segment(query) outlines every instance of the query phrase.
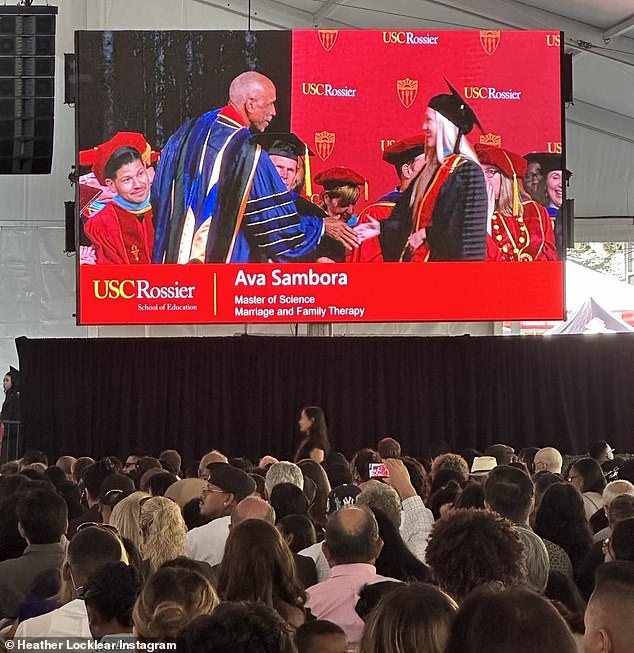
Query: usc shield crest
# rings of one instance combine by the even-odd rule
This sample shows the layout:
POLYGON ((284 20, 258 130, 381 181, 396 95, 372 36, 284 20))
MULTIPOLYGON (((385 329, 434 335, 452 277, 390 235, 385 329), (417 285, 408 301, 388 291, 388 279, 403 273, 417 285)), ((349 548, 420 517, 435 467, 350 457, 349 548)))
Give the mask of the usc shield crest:
POLYGON ((501 30, 480 30, 480 42, 485 52, 489 55, 493 55, 497 49, 501 38, 501 30))
POLYGON ((325 131, 315 132, 315 147, 320 158, 325 162, 333 152, 335 144, 335 133, 325 131))
POLYGON ((410 108, 416 99, 418 88, 418 80, 414 80, 406 77, 405 79, 397 80, 397 92, 400 100, 405 108, 410 108))
POLYGON ((492 146, 497 147, 501 147, 501 139, 502 141, 501 135, 491 133, 480 136, 480 144, 492 146))
POLYGON ((334 46, 337 39, 338 34, 338 30, 329 30, 320 29, 318 32, 319 39, 323 47, 326 51, 330 51, 334 46))

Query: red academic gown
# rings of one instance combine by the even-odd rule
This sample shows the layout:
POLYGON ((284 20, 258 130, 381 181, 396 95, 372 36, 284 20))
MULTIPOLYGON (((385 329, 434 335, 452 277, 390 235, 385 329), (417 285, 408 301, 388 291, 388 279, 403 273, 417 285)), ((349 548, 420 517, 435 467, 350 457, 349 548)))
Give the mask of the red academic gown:
MULTIPOLYGON (((378 236, 362 242, 356 249, 346 251, 346 262, 369 262, 378 263, 383 262, 383 256, 378 236)), ((376 220, 381 221, 389 218, 395 203, 388 201, 379 201, 366 207, 360 212, 355 226, 368 223, 370 217, 376 220)))
MULTIPOLYGON (((463 156, 459 154, 452 154, 446 158, 439 167, 424 193, 423 200, 419 207, 417 215, 414 216, 414 225, 412 233, 433 225, 433 214, 441 191, 444 185, 464 160, 463 156)), ((420 246, 411 252, 410 262, 427 262, 430 257, 431 251, 429 243, 425 240, 420 246)))
POLYGON ((140 212, 132 212, 125 209, 115 203, 111 202, 86 222, 84 228, 86 234, 92 242, 96 252, 97 264, 150 264, 151 260, 154 237, 154 231, 151 206, 140 212))
POLYGON ((533 200, 522 201, 523 211, 523 217, 517 217, 505 216, 496 211, 493 215, 491 226, 492 234, 487 236, 487 244, 486 261, 514 261, 557 260, 555 237, 551 220, 545 208, 533 200))

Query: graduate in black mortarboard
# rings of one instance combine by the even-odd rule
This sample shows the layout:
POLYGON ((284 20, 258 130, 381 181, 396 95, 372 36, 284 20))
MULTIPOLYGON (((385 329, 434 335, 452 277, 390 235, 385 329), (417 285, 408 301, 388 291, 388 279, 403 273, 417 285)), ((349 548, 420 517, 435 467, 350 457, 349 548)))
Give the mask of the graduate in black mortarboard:
POLYGON ((315 155, 303 141, 293 133, 282 133, 268 132, 254 135, 253 139, 260 144, 268 154, 287 188, 292 194, 298 215, 311 215, 323 218, 327 215, 321 208, 301 195, 306 185, 306 195, 311 198, 312 192, 312 181, 310 171, 310 157, 315 155))
POLYGON ((397 203, 390 218, 381 222, 381 245, 385 261, 396 260, 419 262, 434 261, 476 261, 484 259, 486 249, 487 195, 485 180, 476 155, 465 137, 476 125, 482 129, 474 112, 452 85, 447 82, 450 93, 435 96, 429 101, 425 116, 425 165, 413 183, 411 199, 405 197, 397 203))
POLYGON ((543 152, 535 152, 524 155, 530 169, 532 165, 535 170, 539 169, 539 173, 543 179, 545 186, 545 193, 546 197, 543 203, 552 218, 556 216, 563 203, 563 184, 568 181, 572 173, 568 170, 564 171, 563 158, 561 154, 543 152))
POLYGON ((11 459, 18 456, 19 438, 20 404, 20 371, 10 365, 9 371, 3 376, 3 389, 5 394, 5 398, 0 411, 0 445, 2 448, 2 460, 11 459))
POLYGON ((534 152, 525 155, 528 165, 528 170, 539 175, 542 190, 539 201, 543 204, 552 220, 556 238, 558 254, 562 259, 565 252, 563 232, 563 220, 560 215, 564 196, 563 186, 573 174, 564 167, 562 154, 543 152, 534 152))
POLYGON ((20 372, 15 368, 10 366, 9 372, 6 373, 3 379, 3 389, 5 394, 5 398, 0 411, 0 419, 5 420, 20 420, 20 372))

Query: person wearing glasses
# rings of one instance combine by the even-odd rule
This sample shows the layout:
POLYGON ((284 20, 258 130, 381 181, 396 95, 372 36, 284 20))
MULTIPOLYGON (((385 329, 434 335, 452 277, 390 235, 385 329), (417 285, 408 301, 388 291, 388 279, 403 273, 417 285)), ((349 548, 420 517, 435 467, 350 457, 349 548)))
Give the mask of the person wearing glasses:
POLYGON ((233 467, 226 463, 216 463, 210 466, 208 482, 200 498, 200 512, 202 516, 210 520, 208 524, 190 530, 187 534, 185 542, 185 553, 190 558, 207 562, 212 566, 220 563, 224 552, 225 543, 229 533, 230 515, 234 507, 243 499, 252 494, 256 488, 255 481, 243 471, 233 467))
POLYGON ((593 443, 590 447, 589 452, 590 457, 597 461, 598 465, 602 465, 606 462, 614 459, 614 448, 604 440, 593 443))
POLYGON ((524 186, 531 198, 544 206, 548 204, 546 189, 545 177, 542 171, 541 163, 529 154, 524 157, 527 163, 526 172, 523 177, 524 186))
POLYGON ((475 149, 481 164, 487 185, 488 205, 488 232, 486 261, 516 261, 527 262, 537 260, 557 260, 555 237, 551 221, 545 208, 525 194, 520 182, 526 171, 527 163, 525 159, 514 153, 498 147, 476 144, 475 149))
POLYGON ((600 466, 594 459, 586 457, 576 460, 572 465, 569 472, 568 480, 582 495, 586 517, 589 520, 596 511, 603 509, 603 498, 602 494, 606 485, 606 481, 600 466))
POLYGON ((533 461, 535 472, 546 471, 555 474, 561 474, 563 462, 563 458, 560 452, 556 449, 552 447, 545 447, 538 450, 533 461))

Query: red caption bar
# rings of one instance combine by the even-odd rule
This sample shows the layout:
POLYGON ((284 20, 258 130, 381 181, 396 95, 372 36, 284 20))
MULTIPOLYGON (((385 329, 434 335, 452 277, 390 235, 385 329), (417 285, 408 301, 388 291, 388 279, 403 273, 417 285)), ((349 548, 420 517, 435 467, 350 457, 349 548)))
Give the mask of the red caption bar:
POLYGON ((182 324, 296 322, 466 321, 489 320, 564 320, 563 263, 558 261, 525 263, 469 263, 317 265, 305 264, 278 265, 270 264, 229 265, 223 264, 183 265, 83 266, 80 277, 80 299, 79 324, 182 324))

